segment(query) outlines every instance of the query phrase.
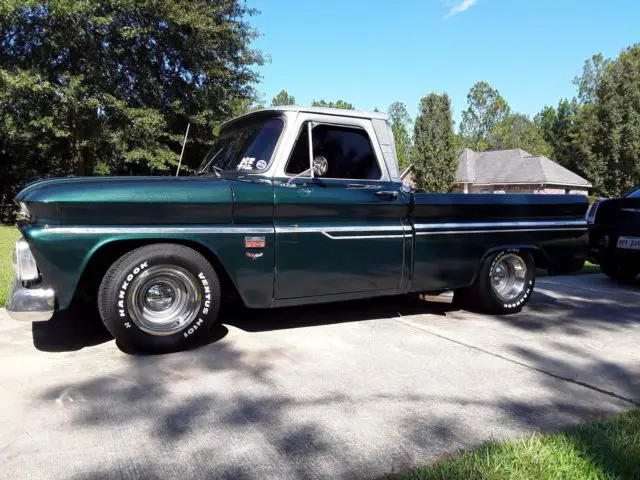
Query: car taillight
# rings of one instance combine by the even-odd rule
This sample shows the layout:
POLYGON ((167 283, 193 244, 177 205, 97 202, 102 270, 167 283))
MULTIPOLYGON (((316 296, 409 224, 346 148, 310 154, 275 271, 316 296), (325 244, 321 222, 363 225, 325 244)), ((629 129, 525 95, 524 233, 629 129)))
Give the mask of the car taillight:
POLYGON ((595 202, 593 203, 592 203, 587 211, 586 215, 586 219, 588 224, 593 224, 595 221, 597 211, 599 206, 599 202, 595 202))

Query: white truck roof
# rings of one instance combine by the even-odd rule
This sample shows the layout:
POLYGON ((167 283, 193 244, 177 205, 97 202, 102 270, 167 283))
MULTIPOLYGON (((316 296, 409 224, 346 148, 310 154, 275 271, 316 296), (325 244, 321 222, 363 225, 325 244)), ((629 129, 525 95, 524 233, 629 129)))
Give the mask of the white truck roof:
POLYGON ((372 119, 388 120, 388 116, 386 113, 360 110, 354 110, 334 108, 301 106, 295 105, 288 105, 286 106, 274 106, 263 109, 260 111, 266 111, 270 110, 275 111, 281 111, 300 112, 333 115, 372 119))
POLYGON ((221 127, 240 119, 251 116, 257 113, 273 111, 271 112, 292 112, 296 113, 300 112, 322 114, 326 115, 341 116, 387 121, 388 117, 387 113, 358 110, 354 110, 320 107, 313 107, 293 105, 288 105, 286 106, 275 106, 253 111, 227 121, 222 124, 221 127))

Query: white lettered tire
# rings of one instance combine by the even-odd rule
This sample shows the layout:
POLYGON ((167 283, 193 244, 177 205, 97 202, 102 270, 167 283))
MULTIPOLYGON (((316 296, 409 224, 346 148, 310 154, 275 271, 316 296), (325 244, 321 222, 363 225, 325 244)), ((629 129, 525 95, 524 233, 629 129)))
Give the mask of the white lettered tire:
POLYGON ((139 352, 152 352, 156 353, 186 349, 202 341, 217 318, 220 301, 220 286, 217 274, 206 258, 193 249, 181 245, 164 243, 145 246, 127 253, 114 262, 103 277, 98 294, 98 306, 101 317, 107 329, 118 341, 131 350, 139 352))
POLYGON ((535 285, 535 263, 530 251, 514 248, 509 248, 494 253, 486 257, 482 263, 474 283, 469 287, 455 293, 459 304, 494 314, 507 314, 519 312, 529 301, 535 285))

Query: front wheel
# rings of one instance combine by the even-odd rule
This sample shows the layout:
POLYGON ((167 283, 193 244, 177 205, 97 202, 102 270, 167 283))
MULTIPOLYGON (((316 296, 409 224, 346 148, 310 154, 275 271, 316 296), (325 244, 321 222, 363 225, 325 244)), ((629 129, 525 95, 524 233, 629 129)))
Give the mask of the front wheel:
POLYGON ((475 281, 470 287, 456 292, 456 303, 490 313, 497 314, 507 314, 519 312, 529 300, 535 284, 535 264, 533 258, 529 252, 518 249, 507 249, 488 256, 482 263, 475 281))
POLYGON ((132 251, 119 258, 107 271, 100 286, 98 296, 98 307, 105 326, 114 337, 131 350, 141 352, 165 352, 185 349, 204 338, 217 317, 220 300, 220 285, 215 270, 203 256, 191 248, 174 244, 153 244, 132 251))

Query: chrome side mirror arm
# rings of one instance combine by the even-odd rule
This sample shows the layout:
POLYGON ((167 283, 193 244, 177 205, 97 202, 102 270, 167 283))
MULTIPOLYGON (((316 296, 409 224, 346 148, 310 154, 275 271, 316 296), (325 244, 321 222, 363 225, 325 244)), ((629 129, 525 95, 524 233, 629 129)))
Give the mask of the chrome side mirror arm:
POLYGON ((400 179, 401 181, 413 170, 414 166, 414 164, 410 164, 400 175, 400 179))

